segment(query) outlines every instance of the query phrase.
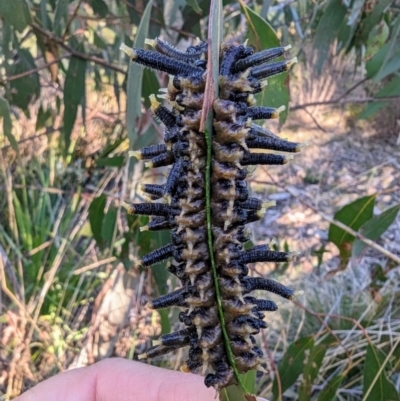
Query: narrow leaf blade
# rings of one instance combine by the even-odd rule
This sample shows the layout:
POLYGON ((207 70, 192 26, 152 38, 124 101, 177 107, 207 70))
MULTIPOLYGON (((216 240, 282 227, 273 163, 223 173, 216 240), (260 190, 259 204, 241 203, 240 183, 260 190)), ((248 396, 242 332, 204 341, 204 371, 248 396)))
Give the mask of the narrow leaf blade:
POLYGON ((316 70, 318 74, 321 74, 323 66, 329 54, 330 48, 333 42, 338 35, 342 23, 347 11, 347 8, 341 0, 330 0, 328 5, 319 21, 315 35, 314 48, 316 49, 318 57, 316 70))
POLYGON ((318 401, 332 401, 336 398, 336 393, 344 377, 341 375, 337 375, 339 376, 334 377, 324 388, 320 393, 318 397, 318 401))
POLYGON ((12 133, 12 127, 11 114, 9 104, 7 100, 5 99, 0 97, 0 117, 3 117, 3 131, 5 135, 9 141, 11 146, 14 151, 18 154, 19 150, 17 141, 12 133))
POLYGON ((64 118, 63 116, 64 126, 63 137, 65 145, 65 149, 68 149, 70 142, 70 138, 76 119, 78 107, 84 95, 85 87, 86 61, 72 56, 68 69, 64 86, 64 118))
POLYGON ((306 353, 310 351, 314 345, 314 341, 312 337, 304 337, 292 343, 288 348, 285 354, 278 365, 278 372, 280 384, 280 389, 278 383, 278 377, 275 377, 273 384, 272 390, 275 400, 281 400, 284 392, 295 383, 299 375, 303 372, 306 353))
POLYGON ((63 18, 66 16, 68 8, 69 0, 58 0, 56 4, 55 14, 54 19, 53 27, 53 31, 55 34, 60 36, 62 32, 61 31, 62 25, 61 23, 63 18))
POLYGON ((399 395, 393 383, 387 378, 384 367, 386 356, 382 351, 368 344, 364 370, 364 380, 363 384, 364 392, 364 396, 363 400, 368 401, 399 401, 399 395))
MULTIPOLYGON (((131 61, 129 65, 127 85, 127 129, 130 145, 130 149, 134 149, 136 140, 138 135, 135 127, 137 118, 141 115, 141 105, 143 74, 143 68, 138 64, 131 61)), ((150 0, 147 5, 142 16, 134 43, 134 47, 140 48, 144 47, 144 42, 148 32, 153 0, 150 0)))
POLYGON ((299 390, 299 401, 308 401, 311 399, 312 389, 312 385, 317 375, 325 354, 328 348, 329 344, 317 344, 312 349, 306 365, 304 368, 303 377, 299 390))
MULTIPOLYGON (((267 48, 278 47, 281 45, 276 33, 269 23, 257 14, 242 2, 240 2, 242 11, 247 19, 248 27, 246 38, 249 39, 249 44, 255 47, 258 52, 267 48)), ((280 123, 284 123, 287 117, 289 100, 289 77, 288 73, 283 73, 268 79, 268 85, 261 93, 256 96, 257 102, 260 106, 275 107, 285 106, 286 110, 279 114, 280 123)))
POLYGON ((104 217, 104 209, 106 202, 106 195, 101 195, 93 199, 89 207, 89 221, 93 236, 95 239, 97 244, 101 249, 103 246, 102 228, 104 217))
POLYGON ((202 13, 202 9, 200 8, 198 3, 197 0, 186 0, 186 3, 192 7, 195 12, 201 15, 202 13))
POLYGON ((101 235, 104 242, 106 246, 110 248, 112 244, 112 241, 114 237, 114 233, 117 216, 118 212, 117 208, 113 207, 110 207, 103 219, 103 222, 101 230, 101 235))

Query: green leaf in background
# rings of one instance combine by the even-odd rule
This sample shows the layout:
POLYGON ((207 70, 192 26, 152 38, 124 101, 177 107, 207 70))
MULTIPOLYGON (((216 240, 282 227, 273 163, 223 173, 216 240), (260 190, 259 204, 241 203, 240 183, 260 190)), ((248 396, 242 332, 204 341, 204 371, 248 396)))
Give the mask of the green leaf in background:
POLYGON ((384 364, 387 356, 379 349, 368 344, 364 368, 364 377, 363 386, 364 394, 363 401, 399 401, 399 395, 393 383, 386 376, 384 364))
POLYGON ((240 386, 231 385, 221 390, 219 394, 219 401, 257 401, 257 397, 251 394, 247 393, 246 394, 240 386))
POLYGON ((125 157, 123 156, 115 156, 113 157, 98 159, 96 161, 97 166, 101 166, 118 167, 122 167, 124 163, 125 159, 125 157))
POLYGON ((19 32, 23 31, 31 21, 30 13, 27 5, 25 0, 0 0, 0 16, 11 25, 15 27, 19 32))
POLYGON ((360 21, 360 25, 359 25, 357 34, 363 42, 366 42, 371 32, 379 23, 383 17, 383 13, 386 8, 393 0, 377 0, 372 8, 370 13, 364 18, 360 21))
MULTIPOLYGON (((138 64, 130 61, 128 73, 127 86, 127 109, 126 113, 127 117, 127 128, 130 145, 130 149, 134 149, 136 140, 138 135, 135 126, 138 118, 141 114, 141 107, 143 72, 143 68, 138 64)), ((154 0, 150 0, 147 5, 142 16, 134 43, 134 47, 143 48, 145 39, 147 37, 153 1, 154 0)))
POLYGON ((6 136, 10 143, 12 149, 18 154, 19 152, 18 144, 13 134, 12 133, 12 125, 10 109, 9 104, 7 100, 1 97, 0 98, 0 115, 3 119, 3 131, 5 136, 6 136))
POLYGON ((61 36, 62 32, 62 19, 66 17, 68 12, 68 6, 70 2, 69 0, 58 0, 56 4, 55 14, 54 19, 53 27, 53 31, 56 35, 61 36))
POLYGON ((392 23, 390 38, 388 45, 389 45, 389 49, 387 54, 378 72, 373 78, 375 82, 378 82, 390 74, 394 72, 400 68, 400 53, 398 50, 399 46, 398 37, 400 34, 400 15, 399 14, 395 20, 392 23))
POLYGON ((324 357, 329 345, 328 343, 321 343, 313 347, 307 360, 307 363, 304 368, 303 374, 303 378, 299 388, 299 401, 308 401, 311 399, 312 389, 312 385, 317 376, 322 363, 324 357))
MULTIPOLYGON (((82 100, 85 92, 86 62, 86 61, 73 56, 70 61, 64 85, 64 114, 63 118, 64 124, 63 132, 64 138, 65 150, 68 150, 70 143, 70 137, 76 120, 78 107, 82 100)), ((82 46, 79 46, 78 50, 83 52, 82 46)))
POLYGON ((350 12, 350 13, 346 21, 348 25, 353 25, 358 21, 361 14, 363 10, 365 1, 367 0, 355 0, 352 2, 352 6, 350 12))
POLYGON ((250 393, 254 393, 255 388, 256 376, 257 371, 255 370, 251 370, 244 374, 242 374, 240 375, 241 381, 244 386, 250 393))
POLYGON ((149 97, 151 94, 155 94, 157 93, 160 86, 157 78, 155 74, 152 70, 148 69, 144 69, 146 70, 143 70, 143 75, 142 86, 143 84, 142 93, 142 97, 144 98, 144 102, 146 109, 150 108, 150 102, 149 97))
POLYGON ((316 70, 317 74, 320 75, 324 64, 328 57, 332 44, 337 37, 342 23, 346 15, 347 9, 343 2, 340 0, 330 0, 328 5, 319 21, 316 31, 314 43, 314 48, 317 52, 318 57, 317 61, 316 70))
POLYGON ((314 345, 314 341, 312 337, 303 337, 290 344, 285 354, 279 363, 278 368, 278 372, 280 384, 280 389, 278 383, 278 377, 274 378, 272 389, 274 400, 278 401, 282 400, 282 396, 285 391, 296 382, 297 378, 304 371, 304 362, 306 358, 306 352, 310 352, 314 345))
POLYGON ((366 63, 366 75, 368 79, 374 78, 375 73, 376 75, 384 62, 386 58, 389 58, 390 44, 388 43, 383 46, 375 53, 373 57, 369 59, 366 63))
POLYGON ((202 9, 200 8, 198 3, 197 0, 186 0, 186 3, 192 7, 195 12, 201 15, 202 13, 202 9))
POLYGON ((110 248, 114 237, 114 233, 118 210, 117 208, 111 206, 108 210, 106 215, 104 216, 103 223, 101 229, 101 235, 106 247, 110 248))
MULTIPOLYGON (((29 104, 40 96, 40 90, 41 88, 39 80, 39 76, 37 72, 35 72, 29 75, 10 81, 10 103, 19 107, 24 110, 27 110, 29 104)), ((18 75, 36 69, 36 65, 34 59, 31 54, 27 49, 18 49, 17 56, 13 64, 9 67, 8 72, 9 75, 18 75)))
MULTIPOLYGON (((270 24, 248 7, 244 3, 240 2, 242 10, 247 20, 248 28, 246 38, 249 39, 249 44, 255 47, 257 51, 273 47, 279 47, 281 45, 276 33, 270 25, 270 24)), ((282 74, 269 78, 267 87, 260 94, 256 95, 257 104, 261 106, 276 107, 285 106, 286 110, 279 115, 281 124, 285 122, 288 114, 289 92, 288 86, 289 82, 289 73, 282 73, 282 74)))
MULTIPOLYGON (((374 217, 361 226, 359 232, 365 237, 369 239, 374 240, 378 239, 390 226, 394 221, 400 209, 400 203, 386 210, 379 215, 374 217)), ((360 240, 355 239, 352 249, 352 256, 356 257, 360 256, 363 251, 368 245, 360 240)))
POLYGON ((103 246, 103 240, 102 231, 104 216, 104 210, 106 203, 106 195, 103 194, 93 199, 89 207, 89 221, 93 236, 95 239, 97 244, 101 249, 103 246))
POLYGON ((369 35, 366 47, 365 59, 369 59, 383 47, 387 40, 389 36, 389 27, 385 20, 382 20, 378 25, 374 26, 369 35))
POLYGON ((52 112, 53 111, 49 108, 45 110, 42 104, 39 109, 36 121, 36 127, 35 127, 37 131, 41 129, 42 128, 51 126, 53 123, 52 112))
POLYGON ((358 24, 349 25, 347 19, 344 19, 338 31, 337 38, 338 45, 337 46, 337 52, 344 50, 345 52, 350 51, 354 44, 354 35, 357 30, 358 24))
POLYGON ((336 393, 340 385, 344 378, 342 375, 337 375, 339 376, 334 377, 323 389, 320 393, 317 401, 332 401, 337 398, 336 397, 336 393))
POLYGON ((400 69, 400 52, 397 52, 394 56, 389 59, 374 78, 375 81, 377 82, 385 78, 389 75, 394 73, 400 69))
MULTIPOLYGON (((357 199, 357 200, 346 205, 334 214, 334 219, 341 222, 353 230, 358 231, 360 227, 373 217, 373 212, 376 196, 374 195, 357 199)), ((351 254, 351 248, 354 241, 355 237, 333 224, 331 224, 329 228, 328 239, 336 245, 339 249, 343 265, 346 263, 351 254)))
MULTIPOLYGON (((187 5, 182 11, 182 14, 184 23, 182 27, 182 31, 190 32, 194 35, 198 37, 202 37, 201 21, 204 15, 196 12, 191 6, 187 5)), ((201 4, 201 9, 208 13, 208 10, 210 10, 210 6, 211 0, 202 0, 200 4, 201 4)), ((224 24, 218 24, 222 27, 224 24)), ((166 17, 166 24, 168 19, 166 17)))
POLYGON ((361 113, 359 117, 359 119, 367 119, 371 117, 383 108, 389 105, 389 101, 384 101, 380 102, 372 102, 368 104, 367 105, 361 113))
POLYGON ((90 5, 92 8, 95 14, 102 18, 105 18, 109 12, 109 10, 107 4, 103 1, 105 0, 90 0, 90 5))
MULTIPOLYGON (((375 97, 377 99, 381 97, 400 96, 400 76, 396 76, 376 94, 375 97)), ((372 116, 381 109, 389 105, 389 101, 384 101, 380 102, 372 102, 366 105, 359 118, 364 119, 370 118, 372 116)), ((400 60, 400 51, 398 54, 400 60)))

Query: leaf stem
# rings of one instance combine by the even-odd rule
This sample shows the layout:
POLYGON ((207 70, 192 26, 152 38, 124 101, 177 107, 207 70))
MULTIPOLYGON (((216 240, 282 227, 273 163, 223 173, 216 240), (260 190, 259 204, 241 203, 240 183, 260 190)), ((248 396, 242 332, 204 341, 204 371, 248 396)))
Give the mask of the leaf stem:
POLYGON ((217 272, 214 256, 213 247, 213 241, 211 225, 211 171, 212 145, 211 136, 208 130, 204 130, 207 150, 207 155, 205 175, 206 187, 206 210, 207 232, 207 240, 211 264, 216 295, 216 298, 221 328, 222 330, 225 348, 229 362, 234 372, 238 385, 242 388, 245 393, 248 393, 241 380, 235 364, 233 352, 230 346, 229 337, 226 329, 224 313, 222 304, 217 272))

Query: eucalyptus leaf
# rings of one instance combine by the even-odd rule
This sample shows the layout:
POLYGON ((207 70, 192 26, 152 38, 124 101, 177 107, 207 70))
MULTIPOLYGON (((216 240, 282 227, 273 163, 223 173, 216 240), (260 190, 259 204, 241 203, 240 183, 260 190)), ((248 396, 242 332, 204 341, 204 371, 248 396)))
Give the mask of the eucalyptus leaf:
POLYGON ((186 0, 186 3, 192 7, 195 12, 201 15, 202 13, 202 9, 200 8, 198 3, 197 0, 186 0))
POLYGON ((272 391, 275 400, 281 400, 284 393, 288 388, 294 384, 299 376, 303 371, 306 352, 310 352, 314 345, 314 341, 312 337, 303 337, 291 343, 278 365, 279 382, 276 376, 273 382, 272 391))
POLYGON ((104 210, 106 203, 106 196, 103 194, 93 199, 89 207, 89 211, 88 211, 91 230, 94 237, 98 246, 102 248, 104 244, 103 240, 102 231, 104 216, 104 210))
POLYGON ((390 32, 389 27, 385 20, 382 20, 380 23, 373 27, 368 37, 365 56, 366 59, 370 59, 377 51, 383 47, 387 40, 390 32))
POLYGON ((108 7, 104 0, 90 0, 90 4, 95 14, 97 14, 99 17, 104 18, 108 15, 109 12, 108 7))
POLYGON ((20 32, 24 30, 31 21, 31 18, 28 6, 25 0, 0 0, 0 17, 4 18, 4 20, 14 27, 20 32))
POLYGON ((19 151, 18 144, 12 132, 12 127, 11 114, 9 104, 7 100, 1 97, 0 98, 0 115, 3 119, 3 131, 5 135, 9 141, 12 149, 19 155, 19 151))
MULTIPOLYGON (((384 97, 396 96, 400 96, 400 76, 396 76, 375 95, 375 98, 384 97)), ((365 119, 370 117, 381 109, 390 103, 386 101, 384 102, 372 102, 366 105, 364 109, 360 115, 360 119, 365 119)))
MULTIPOLYGON (((138 134, 136 128, 137 119, 141 116, 141 106, 143 74, 143 68, 138 64, 131 61, 129 65, 127 87, 127 126, 128 136, 130 143, 130 149, 134 149, 138 134)), ((143 48, 145 39, 146 39, 149 27, 149 23, 153 4, 153 0, 150 0, 147 5, 142 16, 134 43, 134 47, 139 48, 143 48)))
MULTIPOLYGON (((359 232, 365 237, 369 239, 374 240, 378 239, 390 226, 395 220, 400 209, 400 204, 398 204, 386 210, 379 215, 374 217, 361 226, 359 232)), ((358 239, 355 239, 352 249, 352 256, 357 257, 361 255, 363 251, 368 245, 358 239)))
POLYGON ((322 72, 322 68, 328 57, 332 44, 337 37, 347 11, 347 8, 341 0, 330 0, 325 10, 320 19, 316 30, 314 42, 314 48, 317 52, 318 59, 317 60, 316 70, 319 76, 322 72))
MULTIPOLYGON (((68 149, 70 144, 70 137, 76 120, 78 107, 83 99, 85 91, 86 65, 86 60, 81 59, 73 56, 70 61, 64 85, 64 111, 63 122, 64 120, 63 135, 65 149, 68 149)), ((78 50, 82 51, 81 45, 78 50)))
POLYGON ((366 105, 359 117, 359 119, 366 119, 370 118, 380 110, 385 107, 389 106, 389 101, 383 101, 381 102, 372 102, 366 105))
POLYGON ((365 363, 364 365, 363 384, 364 395, 363 400, 368 401, 397 401, 400 399, 399 394, 394 385, 386 376, 385 367, 385 362, 387 363, 386 356, 383 351, 369 344, 367 348, 365 363))
MULTIPOLYGON (((358 199, 357 200, 346 205, 334 214, 334 219, 341 222, 353 230, 358 232, 359 228, 373 217, 373 212, 376 196, 372 194, 372 196, 363 197, 358 199)), ((346 263, 351 254, 351 250, 355 237, 332 223, 329 228, 328 238, 332 242, 339 248, 343 264, 346 263)))
MULTIPOLYGON (((17 79, 13 79, 10 83, 10 103, 19 107, 24 110, 27 110, 29 104, 40 96, 40 90, 41 88, 38 74, 36 71, 17 79)), ((22 74, 36 69, 36 65, 31 53, 26 49, 19 48, 14 62, 8 69, 8 74, 12 76, 22 74)))
MULTIPOLYGON (((241 2, 241 8, 247 20, 248 28, 246 38, 249 39, 249 44, 255 47, 257 51, 260 51, 269 48, 282 46, 281 45, 276 33, 270 24, 248 7, 241 2)), ((257 102, 260 106, 275 107, 285 106, 286 110, 279 114, 281 124, 285 122, 287 117, 289 100, 289 73, 282 73, 282 74, 269 78, 267 87, 260 94, 256 95, 257 102)))
POLYGON ((329 343, 322 343, 314 345, 312 349, 305 365, 303 373, 303 377, 299 389, 299 401, 308 401, 311 399, 312 391, 312 385, 317 376, 326 352, 329 346, 329 343))
POLYGON ((391 0, 377 0, 374 4, 370 12, 366 16, 366 17, 362 19, 358 28, 358 35, 363 42, 366 42, 369 36, 371 31, 376 27, 383 18, 383 14, 388 5, 393 1, 391 0))
POLYGON ((374 56, 373 57, 369 59, 366 63, 366 67, 367 77, 369 79, 373 78, 378 72, 383 64, 385 63, 385 60, 389 58, 390 44, 388 43, 384 45, 374 54, 374 56))
POLYGON ((220 391, 219 396, 219 401, 257 401, 257 398, 253 395, 246 392, 239 386, 228 386, 220 391))
POLYGON ((108 157, 96 160, 96 164, 99 166, 119 167, 122 167, 124 163, 125 159, 125 157, 123 156, 115 156, 113 157, 108 157))
POLYGON ((378 73, 374 78, 377 81, 383 80, 385 78, 391 74, 392 74, 400 70, 400 52, 397 52, 395 55, 385 62, 385 63, 381 68, 378 73))
POLYGON ((112 246, 112 242, 114 237, 114 232, 116 224, 116 221, 118 213, 118 209, 115 207, 111 206, 108 210, 103 219, 103 223, 101 229, 101 235, 104 243, 106 247, 110 248, 112 246))
POLYGON ((337 375, 330 380, 320 393, 318 397, 318 401, 332 401, 336 399, 336 394, 339 387, 344 378, 342 375, 337 375))
POLYGON ((157 93, 160 86, 157 78, 154 72, 155 71, 153 71, 149 69, 145 69, 143 72, 143 78, 142 82, 143 86, 142 92, 142 96, 144 99, 144 103, 146 108, 150 108, 150 102, 149 97, 151 94, 155 94, 157 93))
POLYGON ((56 4, 56 6, 53 25, 53 31, 56 35, 61 36, 62 32, 62 20, 66 18, 68 11, 68 6, 70 2, 69 0, 58 0, 56 4))
POLYGON ((398 50, 399 44, 398 38, 400 34, 400 14, 392 23, 391 35, 390 40, 388 44, 389 48, 388 52, 379 70, 373 79, 377 82, 381 80, 389 74, 395 71, 400 68, 399 61, 399 54, 398 50))

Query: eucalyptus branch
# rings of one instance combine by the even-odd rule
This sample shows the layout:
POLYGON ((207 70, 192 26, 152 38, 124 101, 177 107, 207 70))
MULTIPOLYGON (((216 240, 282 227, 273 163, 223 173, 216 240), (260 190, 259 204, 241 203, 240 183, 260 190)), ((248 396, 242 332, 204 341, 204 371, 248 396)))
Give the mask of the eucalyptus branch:
POLYGON ((63 39, 53 35, 52 33, 44 29, 40 26, 35 23, 30 24, 33 28, 33 29, 39 32, 43 35, 57 43, 66 50, 73 56, 89 61, 93 62, 104 67, 123 74, 126 74, 126 71, 119 67, 109 63, 103 59, 95 56, 85 54, 78 51, 65 43, 64 43, 63 39))
POLYGON ((15 75, 7 76, 4 79, 0 80, 0 85, 4 85, 6 82, 10 82, 30 75, 47 68, 52 65, 57 63, 66 58, 69 58, 71 55, 71 53, 67 53, 43 65, 38 67, 15 75))
POLYGON ((64 33, 62 37, 64 40, 68 34, 68 33, 70 26, 77 15, 79 9, 83 1, 84 0, 79 0, 78 4, 77 5, 74 10, 74 11, 68 20, 68 21, 65 28, 64 33))
POLYGON ((372 97, 364 98, 344 99, 340 98, 326 101, 314 102, 307 103, 299 105, 294 106, 290 108, 291 111, 295 111, 300 109, 304 109, 308 107, 319 106, 339 104, 356 103, 367 103, 383 101, 387 101, 400 98, 400 96, 388 96, 384 97, 375 97, 377 98, 372 97))

